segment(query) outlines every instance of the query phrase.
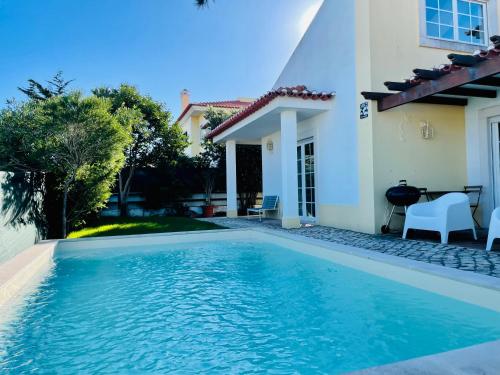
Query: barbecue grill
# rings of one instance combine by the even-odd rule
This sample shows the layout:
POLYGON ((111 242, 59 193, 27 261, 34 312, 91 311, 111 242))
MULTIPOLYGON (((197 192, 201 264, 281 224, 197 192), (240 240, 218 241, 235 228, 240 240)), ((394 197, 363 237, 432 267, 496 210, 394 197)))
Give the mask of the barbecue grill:
POLYGON ((411 206, 419 201, 421 197, 421 189, 413 186, 408 186, 405 179, 400 181, 398 186, 394 186, 388 189, 385 194, 388 201, 392 206, 389 217, 386 224, 381 227, 381 231, 385 234, 390 232, 390 223, 392 218, 395 213, 396 208, 404 207, 404 212, 396 213, 401 215, 405 215, 407 207, 411 206))

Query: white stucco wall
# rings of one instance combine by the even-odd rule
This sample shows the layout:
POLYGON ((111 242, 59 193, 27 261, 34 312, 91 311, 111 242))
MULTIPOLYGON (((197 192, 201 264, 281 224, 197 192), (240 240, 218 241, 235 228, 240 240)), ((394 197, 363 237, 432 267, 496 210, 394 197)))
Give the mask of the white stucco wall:
MULTIPOLYGON (((12 258, 23 250, 33 245, 38 240, 38 232, 35 226, 31 224, 25 225, 19 225, 13 226, 8 223, 8 215, 3 214, 0 218, 0 264, 12 258)), ((4 192, 2 188, 0 188, 0 206, 4 205, 4 192)), ((4 183, 6 174, 5 172, 0 172, 0 184, 4 183)))
MULTIPOLYGON (((309 120, 318 126, 317 132, 322 133, 318 141, 318 151, 317 160, 319 164, 327 166, 328 170, 318 176, 318 203, 328 205, 354 205, 358 203, 359 194, 358 183, 357 134, 355 123, 357 112, 357 97, 356 88, 353 83, 356 79, 355 64, 355 23, 355 2, 351 0, 325 0, 316 17, 273 87, 305 85, 310 89, 325 91, 335 91, 337 95, 332 101, 332 110, 309 120)), ((300 123, 299 128, 303 127, 306 123, 300 123)))
MULTIPOLYGON (((192 127, 191 116, 184 118, 180 123, 182 130, 185 132, 188 137, 189 141, 192 142, 192 127)), ((190 157, 194 156, 192 147, 192 143, 185 149, 184 153, 185 151, 186 156, 190 157)))
POLYGON ((281 171, 280 132, 276 132, 266 137, 262 138, 262 171, 263 195, 281 195, 281 171), (273 150, 269 151, 267 148, 267 143, 270 139, 273 143, 273 150))

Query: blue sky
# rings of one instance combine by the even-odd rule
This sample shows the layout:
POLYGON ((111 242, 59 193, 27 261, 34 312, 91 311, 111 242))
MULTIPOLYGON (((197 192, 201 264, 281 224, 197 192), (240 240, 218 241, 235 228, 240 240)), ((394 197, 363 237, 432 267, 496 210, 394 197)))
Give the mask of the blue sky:
POLYGON ((72 87, 87 92, 98 85, 116 86, 123 82, 136 85, 142 91, 163 102, 176 116, 179 111, 179 92, 184 88, 190 89, 192 101, 232 99, 238 97, 256 97, 270 89, 301 37, 304 29, 322 0, 217 0, 207 9, 200 10, 194 6, 193 0, 0 0, 0 106, 9 98, 21 97, 16 88, 25 84, 27 79, 45 80, 61 69, 67 79, 75 79, 72 87))

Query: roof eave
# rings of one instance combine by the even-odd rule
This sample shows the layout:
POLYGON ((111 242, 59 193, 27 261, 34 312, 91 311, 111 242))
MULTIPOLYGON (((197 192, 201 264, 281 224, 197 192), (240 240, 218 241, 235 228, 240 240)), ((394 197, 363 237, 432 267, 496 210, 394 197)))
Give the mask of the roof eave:
POLYGON ((291 96, 285 95, 269 95, 269 93, 259 99, 250 106, 232 116, 208 134, 206 138, 213 139, 215 143, 223 140, 228 134, 229 130, 233 130, 229 133, 232 133, 237 126, 243 122, 244 124, 253 122, 255 119, 260 117, 279 107, 283 109, 295 109, 299 110, 304 109, 317 109, 321 111, 325 111, 329 109, 329 105, 322 106, 320 105, 301 105, 302 103, 311 102, 327 102, 335 96, 335 92, 331 92, 327 93, 322 93, 315 97, 314 101, 309 97, 302 97, 295 95, 291 96), (290 103, 282 102, 285 100, 297 101, 294 103, 290 103), (256 117, 253 115, 258 114, 256 117))

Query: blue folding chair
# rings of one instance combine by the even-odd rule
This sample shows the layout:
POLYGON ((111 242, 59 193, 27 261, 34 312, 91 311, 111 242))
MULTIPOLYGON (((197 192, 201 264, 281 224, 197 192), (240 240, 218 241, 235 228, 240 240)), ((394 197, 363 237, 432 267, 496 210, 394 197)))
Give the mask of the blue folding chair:
POLYGON ((275 211, 278 209, 278 205, 279 197, 277 196, 265 196, 263 200, 262 206, 259 208, 248 208, 247 211, 247 216, 249 216, 251 212, 252 213, 256 213, 259 217, 259 221, 262 221, 262 217, 265 212, 270 211, 275 211))

